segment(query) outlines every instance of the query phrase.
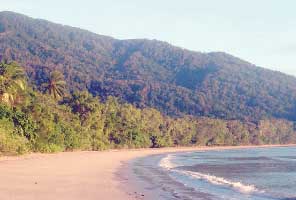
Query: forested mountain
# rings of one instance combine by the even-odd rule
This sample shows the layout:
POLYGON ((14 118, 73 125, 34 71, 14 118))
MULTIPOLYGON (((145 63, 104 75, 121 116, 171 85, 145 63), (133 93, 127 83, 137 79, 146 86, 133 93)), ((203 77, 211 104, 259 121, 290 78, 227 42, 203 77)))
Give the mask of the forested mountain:
POLYGON ((166 114, 174 116, 188 115, 199 116, 206 116, 225 119, 237 119, 249 121, 255 121, 268 117, 296 120, 296 78, 277 72, 258 67, 245 61, 222 52, 203 53, 186 50, 161 41, 140 39, 134 40, 119 40, 109 37, 98 35, 81 29, 55 24, 44 20, 34 19, 18 14, 10 12, 0 12, 0 54, 2 58, 14 60, 24 66, 31 81, 39 87, 50 77, 46 76, 48 69, 55 69, 63 71, 69 90, 85 89, 104 100, 110 95, 118 97, 141 108, 146 107, 155 108, 166 114))
POLYGON ((75 149, 88 150, 97 150, 113 148, 134 148, 176 146, 274 144, 296 143, 296 103, 296 79, 291 76, 258 67, 225 53, 200 53, 179 48, 164 42, 152 40, 117 40, 113 38, 99 35, 76 28, 60 25, 10 12, 0 12, 0 154, 19 154, 29 152, 45 152, 70 151, 75 149))

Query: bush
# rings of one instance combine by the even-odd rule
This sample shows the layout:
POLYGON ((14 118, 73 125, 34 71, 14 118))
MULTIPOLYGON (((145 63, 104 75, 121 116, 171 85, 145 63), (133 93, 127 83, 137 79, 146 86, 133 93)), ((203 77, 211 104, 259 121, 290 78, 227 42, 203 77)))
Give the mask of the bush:
POLYGON ((56 144, 48 143, 50 144, 46 143, 38 143, 37 148, 39 152, 44 153, 55 153, 59 152, 64 151, 64 148, 56 144))
POLYGON ((15 133, 14 132, 14 127, 13 123, 6 119, 1 119, 0 122, 0 154, 9 155, 17 155, 27 153, 29 150, 29 141, 24 137, 20 136, 15 133))

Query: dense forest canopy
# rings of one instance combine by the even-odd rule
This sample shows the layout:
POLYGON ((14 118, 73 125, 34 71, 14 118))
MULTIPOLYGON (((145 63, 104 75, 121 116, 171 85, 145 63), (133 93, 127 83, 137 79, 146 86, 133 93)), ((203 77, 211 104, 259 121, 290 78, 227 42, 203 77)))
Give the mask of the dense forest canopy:
POLYGON ((111 95, 134 105, 140 108, 151 107, 171 116, 182 116, 186 115, 211 117, 225 119, 237 119, 249 121, 256 121, 268 117, 281 118, 296 121, 296 79, 288 75, 258 67, 247 62, 222 52, 206 53, 195 52, 176 47, 164 42, 140 39, 134 40, 117 40, 113 38, 99 35, 81 29, 55 24, 44 20, 34 19, 11 12, 0 12, 0 54, 20 63, 26 70, 31 81, 39 87, 46 78, 45 71, 49 69, 62 71, 70 90, 87 90, 92 94, 99 97, 104 101, 111 95))
POLYGON ((19 154, 29 152, 46 152, 69 151, 76 149, 87 150, 100 150, 112 148, 146 148, 151 147, 155 148, 171 146, 194 146, 266 144, 284 144, 296 142, 296 133, 293 122, 287 120, 271 119, 260 120, 255 123, 232 120, 215 119, 200 117, 185 116, 181 118, 173 118, 165 115, 153 108, 137 108, 130 104, 121 102, 115 98, 110 96, 103 102, 98 98, 86 91, 67 92, 63 80, 63 75, 58 71, 50 71, 46 73, 48 78, 43 84, 44 90, 35 89, 27 80, 25 72, 17 63, 4 61, 0 63, 0 154, 19 154))

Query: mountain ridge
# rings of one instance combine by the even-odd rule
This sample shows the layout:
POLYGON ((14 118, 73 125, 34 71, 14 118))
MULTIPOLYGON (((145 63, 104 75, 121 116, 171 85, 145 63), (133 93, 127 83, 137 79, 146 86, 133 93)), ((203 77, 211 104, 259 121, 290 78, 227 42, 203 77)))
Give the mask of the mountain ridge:
POLYGON ((51 69, 61 70, 64 74, 70 90, 88 90, 94 95, 99 96, 104 100, 109 94, 140 107, 153 107, 169 115, 176 116, 183 115, 204 116, 228 119, 256 120, 268 117, 283 118, 296 121, 296 88, 296 77, 275 71, 262 68, 224 52, 213 52, 205 53, 189 50, 171 45, 169 43, 156 40, 139 39, 119 40, 108 36, 104 36, 77 28, 53 23, 46 20, 34 19, 14 12, 0 12, 0 55, 7 57, 24 65, 32 82, 39 86, 45 78, 44 71, 51 69))

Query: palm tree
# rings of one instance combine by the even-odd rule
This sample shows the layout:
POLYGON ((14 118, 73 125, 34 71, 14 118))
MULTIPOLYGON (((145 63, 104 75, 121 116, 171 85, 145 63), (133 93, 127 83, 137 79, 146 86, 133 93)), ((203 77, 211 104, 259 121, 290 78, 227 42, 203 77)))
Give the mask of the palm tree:
POLYGON ((43 84, 42 86, 44 87, 46 92, 48 93, 56 99, 60 98, 60 97, 64 96, 66 88, 66 82, 64 81, 64 77, 62 73, 59 71, 56 70, 49 73, 49 75, 48 82, 43 84))
POLYGON ((21 96, 21 92, 25 90, 26 88, 26 84, 25 73, 23 69, 15 63, 14 62, 10 63, 5 62, 1 62, 0 65, 0 96, 1 101, 11 106, 12 105, 16 103, 17 99, 21 96))

